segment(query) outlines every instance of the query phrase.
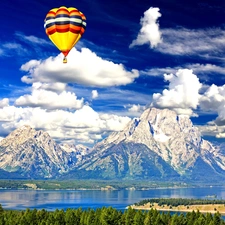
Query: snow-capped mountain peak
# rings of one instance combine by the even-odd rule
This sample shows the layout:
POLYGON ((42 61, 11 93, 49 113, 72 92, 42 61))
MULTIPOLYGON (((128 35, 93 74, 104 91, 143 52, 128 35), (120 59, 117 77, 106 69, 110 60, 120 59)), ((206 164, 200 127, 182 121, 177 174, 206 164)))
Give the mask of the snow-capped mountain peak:
MULTIPOLYGON (((206 155, 212 154, 214 147, 207 141, 202 139, 201 134, 197 127, 193 126, 191 120, 186 116, 179 116, 173 110, 150 108, 145 110, 139 119, 135 118, 127 125, 123 131, 115 132, 103 141, 97 144, 96 148, 103 151, 109 148, 113 145, 121 143, 134 143, 143 144, 149 148, 149 149, 157 154, 177 171, 181 175, 191 170, 194 166, 198 158, 200 158, 205 162, 209 164, 208 156, 206 155)), ((214 160, 214 165, 218 163, 214 160)), ((225 161, 221 164, 225 165, 225 161)), ((210 166, 213 167, 211 162, 210 166)))
MULTIPOLYGON (((27 125, 19 128, 10 133, 7 137, 1 140, 0 145, 0 168, 10 172, 13 171, 23 171, 22 173, 28 176, 38 177, 41 176, 44 178, 49 177, 53 177, 59 173, 63 173, 69 170, 72 165, 75 165, 79 157, 71 153, 72 149, 70 151, 66 151, 58 144, 52 139, 48 133, 42 130, 36 130, 27 125)), ((76 149, 76 146, 73 147, 76 149)))
POLYGON ((5 138, 0 141, 0 145, 3 146, 14 145, 18 145, 22 144, 27 140, 30 138, 31 138, 36 134, 36 130, 27 125, 25 125, 17 129, 12 132, 5 138))

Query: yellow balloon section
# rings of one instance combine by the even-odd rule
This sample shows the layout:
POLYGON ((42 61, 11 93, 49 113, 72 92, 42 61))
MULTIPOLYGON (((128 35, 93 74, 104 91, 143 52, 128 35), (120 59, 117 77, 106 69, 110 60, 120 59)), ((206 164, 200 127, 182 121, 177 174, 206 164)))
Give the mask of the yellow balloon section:
POLYGON ((44 23, 44 25, 46 33, 50 39, 60 51, 64 54, 64 58, 63 62, 66 63, 67 61, 66 57, 70 51, 80 39, 84 32, 86 27, 86 19, 83 13, 82 13, 78 10, 77 9, 72 7, 68 8, 61 6, 63 7, 51 9, 46 16, 44 23))

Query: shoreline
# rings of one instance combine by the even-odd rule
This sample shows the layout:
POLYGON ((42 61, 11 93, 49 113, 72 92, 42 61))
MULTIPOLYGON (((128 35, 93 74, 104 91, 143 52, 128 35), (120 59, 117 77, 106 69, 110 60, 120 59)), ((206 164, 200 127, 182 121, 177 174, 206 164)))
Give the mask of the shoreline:
POLYGON ((139 206, 135 205, 131 205, 130 207, 137 210, 147 210, 156 209, 157 211, 168 212, 182 212, 186 213, 194 211, 196 212, 198 211, 201 213, 209 213, 214 214, 218 212, 222 215, 225 215, 225 205, 223 204, 214 204, 196 205, 192 205, 186 206, 182 205, 170 207, 171 206, 166 206, 162 207, 155 203, 154 204, 153 206, 150 206, 150 203, 147 203, 147 204, 139 206))

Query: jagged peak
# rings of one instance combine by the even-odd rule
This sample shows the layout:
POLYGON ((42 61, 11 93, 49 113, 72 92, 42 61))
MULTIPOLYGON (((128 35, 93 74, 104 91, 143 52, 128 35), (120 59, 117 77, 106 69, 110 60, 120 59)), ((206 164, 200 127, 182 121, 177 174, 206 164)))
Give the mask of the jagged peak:
POLYGON ((19 127, 9 134, 17 133, 28 132, 34 131, 36 130, 29 125, 24 125, 20 127, 19 127))
POLYGON ((42 130, 38 130, 38 131, 31 127, 32 126, 26 125, 24 125, 20 127, 13 131, 5 138, 0 141, 0 145, 3 146, 15 145, 19 145, 27 141, 28 139, 33 138, 38 138, 42 136, 46 138, 50 138, 50 135, 46 132, 42 130))
POLYGON ((168 109, 160 109, 152 107, 147 109, 142 113, 142 114, 140 118, 141 120, 145 119, 146 120, 151 120, 153 118, 157 117, 157 115, 162 116, 160 117, 168 116, 176 118, 177 116, 176 112, 172 110, 168 109))

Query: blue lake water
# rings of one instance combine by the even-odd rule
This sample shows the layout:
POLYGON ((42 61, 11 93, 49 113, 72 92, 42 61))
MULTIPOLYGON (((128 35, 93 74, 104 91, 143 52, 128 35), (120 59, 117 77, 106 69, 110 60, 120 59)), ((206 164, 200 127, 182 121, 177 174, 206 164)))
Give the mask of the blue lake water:
POLYGON ((27 208, 35 209, 45 209, 51 211, 57 209, 77 208, 81 207, 82 209, 93 208, 95 209, 100 207, 107 206, 105 207, 111 206, 117 209, 122 210, 126 208, 127 206, 140 201, 141 200, 149 198, 184 198, 205 199, 209 196, 216 195, 218 199, 225 199, 225 187, 204 187, 200 188, 183 188, 161 189, 154 189, 142 191, 133 190, 135 191, 128 190, 110 191, 84 190, 51 190, 53 191, 45 190, 0 190, 0 204, 6 209, 10 209, 23 210, 27 208))

